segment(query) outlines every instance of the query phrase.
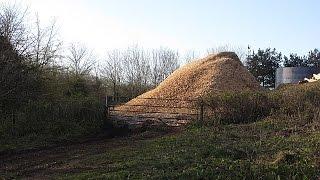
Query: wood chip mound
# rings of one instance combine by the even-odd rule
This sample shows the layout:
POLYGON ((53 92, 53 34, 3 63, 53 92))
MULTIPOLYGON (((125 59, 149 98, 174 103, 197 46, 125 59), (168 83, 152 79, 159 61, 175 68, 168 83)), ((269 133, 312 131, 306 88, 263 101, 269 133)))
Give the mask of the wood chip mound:
POLYGON ((223 53, 213 54, 185 65, 175 71, 158 86, 154 89, 147 92, 130 101, 124 105, 116 108, 118 112, 127 113, 134 113, 138 114, 149 113, 167 113, 188 114, 196 113, 197 109, 193 105, 195 100, 209 93, 218 93, 226 91, 235 91, 258 90, 262 90, 259 84, 255 79, 242 64, 237 55, 233 52, 221 52, 223 53))

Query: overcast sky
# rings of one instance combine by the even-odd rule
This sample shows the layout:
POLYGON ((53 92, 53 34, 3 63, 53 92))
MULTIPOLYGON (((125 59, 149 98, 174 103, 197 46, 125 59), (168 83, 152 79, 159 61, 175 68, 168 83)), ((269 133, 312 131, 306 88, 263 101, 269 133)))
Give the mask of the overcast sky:
MULTIPOLYGON (((254 48, 274 47, 286 54, 290 52, 296 52, 300 54, 304 54, 311 49, 320 47, 319 43, 320 25, 319 21, 320 15, 319 11, 320 1, 315 0, 219 0, 15 0, 30 7, 31 12, 38 12, 43 24, 48 22, 55 17, 60 28, 60 34, 65 43, 74 42, 83 42, 100 54, 104 53, 107 49, 122 48, 135 43, 147 48, 163 46, 181 50, 192 49, 203 52, 208 48, 228 44, 245 48, 249 45, 254 48)), ((0 2, 15 2, 12 0, 0 0, 0 2)))

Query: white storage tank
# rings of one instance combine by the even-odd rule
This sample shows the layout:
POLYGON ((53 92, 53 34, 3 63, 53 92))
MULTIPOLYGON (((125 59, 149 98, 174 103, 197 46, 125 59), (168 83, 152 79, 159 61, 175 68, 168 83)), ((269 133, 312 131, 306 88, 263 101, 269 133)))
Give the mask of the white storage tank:
POLYGON ((275 85, 276 89, 279 85, 284 84, 293 83, 297 83, 300 81, 304 80, 304 78, 310 78, 314 75, 312 74, 316 74, 320 73, 320 68, 316 67, 285 67, 281 68, 278 68, 276 71, 276 80, 275 85))

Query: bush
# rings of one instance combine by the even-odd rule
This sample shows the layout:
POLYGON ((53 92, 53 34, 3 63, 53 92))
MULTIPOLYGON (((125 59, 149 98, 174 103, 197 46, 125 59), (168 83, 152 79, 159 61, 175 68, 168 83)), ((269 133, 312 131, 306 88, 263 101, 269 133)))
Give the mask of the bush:
POLYGON ((238 93, 230 92, 220 94, 208 96, 203 99, 204 106, 208 107, 209 112, 206 112, 209 117, 214 120, 224 124, 235 123, 244 123, 253 122, 269 115, 273 108, 273 104, 270 102, 268 97, 266 93, 252 92, 240 92, 238 93))
POLYGON ((235 123, 245 123, 254 122, 262 119, 270 115, 280 115, 295 116, 297 115, 302 117, 306 120, 311 120, 319 113, 320 101, 320 83, 311 83, 304 85, 297 85, 272 91, 264 92, 230 92, 206 96, 199 103, 199 107, 203 103, 205 110, 205 114, 212 122, 216 122, 224 124, 235 123))
POLYGON ((98 132, 102 129, 105 118, 105 111, 104 104, 92 99, 86 99, 84 100, 75 100, 52 102, 46 102, 40 101, 34 102, 30 102, 14 115, 14 120, 9 116, 2 118, 2 122, 0 129, 0 134, 1 138, 11 139, 12 137, 17 138, 34 134, 55 139, 64 138, 69 138, 86 135, 98 132))
POLYGON ((10 42, 8 38, 0 34, 0 98, 0 116, 4 113, 10 113, 14 111, 25 104, 29 101, 41 97, 43 89, 43 77, 43 73, 37 64, 33 63, 27 57, 20 55, 10 42))
POLYGON ((279 113, 291 115, 298 113, 302 113, 305 112, 309 113, 320 106, 320 88, 317 83, 310 86, 293 86, 287 89, 276 91, 269 93, 269 96, 272 101, 277 105, 277 112, 279 113))

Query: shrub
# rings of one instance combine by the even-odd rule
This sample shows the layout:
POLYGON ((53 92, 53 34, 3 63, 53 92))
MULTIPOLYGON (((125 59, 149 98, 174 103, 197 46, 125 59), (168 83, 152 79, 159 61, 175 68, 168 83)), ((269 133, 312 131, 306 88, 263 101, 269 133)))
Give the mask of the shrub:
POLYGON ((277 109, 278 113, 281 113, 291 115, 298 113, 306 112, 310 113, 310 110, 312 110, 315 108, 319 107, 320 103, 319 98, 320 100, 320 87, 316 86, 307 87, 301 86, 295 86, 288 89, 276 91, 269 93, 269 96, 272 101, 276 104, 277 104, 277 109))
POLYGON ((229 92, 216 95, 212 95, 205 97, 202 101, 206 107, 208 107, 209 112, 206 112, 210 117, 219 122, 224 124, 235 123, 244 123, 253 122, 269 115, 273 108, 273 103, 270 103, 269 99, 266 93, 254 92, 242 92, 236 93, 232 92, 229 92))
POLYGON ((67 138, 85 135, 96 132, 102 129, 105 118, 105 109, 103 103, 90 99, 86 99, 82 100, 75 100, 52 102, 46 102, 40 101, 34 102, 30 102, 14 115, 15 123, 9 115, 5 118, 2 118, 2 124, 0 128, 0 136, 6 136, 6 138, 10 138, 10 136, 19 138, 20 137, 27 136, 31 134, 35 134, 42 136, 57 138, 67 138))
POLYGON ((205 113, 208 119, 224 124, 235 123, 245 123, 257 121, 270 115, 274 115, 301 116, 305 120, 311 120, 319 113, 320 100, 320 83, 311 83, 304 85, 296 85, 272 91, 260 92, 229 92, 206 96, 199 103, 199 107, 202 102, 205 108, 205 113))

